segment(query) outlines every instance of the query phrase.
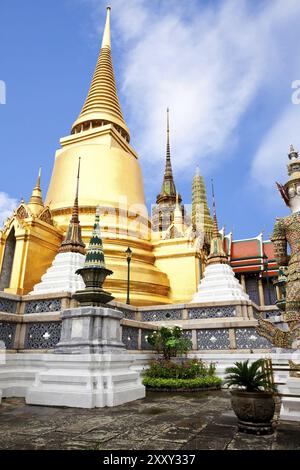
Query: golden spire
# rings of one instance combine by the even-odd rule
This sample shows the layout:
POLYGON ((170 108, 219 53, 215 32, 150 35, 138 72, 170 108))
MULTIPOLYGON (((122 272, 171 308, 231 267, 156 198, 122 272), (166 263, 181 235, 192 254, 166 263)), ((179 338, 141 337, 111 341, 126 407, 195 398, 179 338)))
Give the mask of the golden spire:
POLYGON ((194 229, 198 229, 205 232, 210 240, 213 224, 213 223, 208 206, 206 193, 206 189, 205 182, 203 176, 201 176, 199 166, 197 166, 195 174, 192 185, 192 222, 194 229))
POLYGON ((30 211, 33 215, 38 215, 44 208, 43 200, 42 197, 42 193, 40 185, 41 179, 41 169, 40 167, 37 180, 28 204, 30 211))
POLYGON ((85 254, 85 245, 82 240, 81 229, 79 219, 79 206, 78 202, 79 188, 80 168, 80 164, 81 158, 79 158, 78 166, 77 181, 75 197, 73 208, 72 215, 65 238, 62 243, 59 250, 60 253, 64 253, 69 252, 85 254))
POLYGON ((111 8, 109 5, 107 8, 107 13, 105 26, 103 35, 102 44, 101 48, 102 48, 106 47, 110 49, 111 48, 110 33, 110 14, 111 8))
POLYGON ((92 127, 99 127, 108 124, 113 124, 120 134, 129 142, 130 138, 129 131, 124 120, 120 104, 118 97, 111 54, 110 37, 110 12, 111 8, 107 6, 107 12, 106 21, 100 53, 90 89, 84 105, 78 118, 73 125, 72 133, 80 132, 88 129, 92 127))

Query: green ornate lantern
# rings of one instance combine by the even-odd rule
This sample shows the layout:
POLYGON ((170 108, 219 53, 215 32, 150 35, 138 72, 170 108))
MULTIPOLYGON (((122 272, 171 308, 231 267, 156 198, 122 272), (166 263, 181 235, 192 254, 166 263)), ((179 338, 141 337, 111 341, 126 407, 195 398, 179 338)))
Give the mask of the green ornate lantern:
POLYGON ((87 251, 84 267, 76 271, 76 274, 81 275, 86 286, 84 290, 77 291, 73 296, 82 306, 98 306, 110 302, 114 297, 108 292, 104 291, 102 287, 107 276, 113 274, 113 272, 106 268, 103 247, 100 230, 100 212, 99 207, 97 207, 94 227, 87 251))

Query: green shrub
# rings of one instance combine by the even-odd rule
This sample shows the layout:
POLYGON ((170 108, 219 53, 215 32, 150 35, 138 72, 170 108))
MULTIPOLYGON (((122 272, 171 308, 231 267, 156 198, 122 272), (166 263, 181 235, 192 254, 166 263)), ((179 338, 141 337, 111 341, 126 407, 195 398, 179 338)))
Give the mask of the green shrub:
POLYGON ((147 338, 148 343, 155 349, 158 353, 163 355, 164 359, 168 360, 172 357, 185 354, 192 348, 192 342, 188 339, 183 336, 182 328, 178 326, 172 327, 162 327, 150 334, 147 338))
POLYGON ((215 376, 215 364, 211 363, 208 367, 202 360, 192 359, 182 361, 178 363, 172 361, 166 360, 154 360, 149 363, 149 368, 143 373, 147 377, 155 378, 178 379, 192 379, 200 377, 211 376, 215 376))
POLYGON ((215 388, 220 388, 222 382, 220 378, 212 376, 208 376, 204 377, 200 377, 191 379, 159 378, 148 377, 144 377, 143 381, 143 385, 150 389, 191 389, 189 390, 201 388, 202 389, 214 387, 215 388))

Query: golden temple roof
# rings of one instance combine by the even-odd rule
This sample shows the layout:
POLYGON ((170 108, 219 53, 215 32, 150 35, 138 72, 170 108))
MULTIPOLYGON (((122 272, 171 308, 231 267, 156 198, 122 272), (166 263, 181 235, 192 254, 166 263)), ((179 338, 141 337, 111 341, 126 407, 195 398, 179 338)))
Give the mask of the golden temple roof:
POLYGON ((80 115, 73 125, 72 129, 72 133, 79 132, 86 130, 92 127, 98 127, 107 124, 113 124, 125 139, 129 142, 130 138, 129 130, 126 125, 122 112, 118 97, 113 67, 111 52, 110 31, 110 12, 111 8, 107 6, 107 13, 101 48, 98 60, 92 81, 90 89, 80 115))

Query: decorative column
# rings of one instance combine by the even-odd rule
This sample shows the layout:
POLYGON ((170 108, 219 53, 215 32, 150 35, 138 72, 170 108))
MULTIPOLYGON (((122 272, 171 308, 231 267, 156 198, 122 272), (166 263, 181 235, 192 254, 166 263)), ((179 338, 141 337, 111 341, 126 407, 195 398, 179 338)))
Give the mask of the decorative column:
POLYGON ((258 280, 258 286, 259 296, 260 306, 265 306, 264 295, 264 290, 262 280, 260 277, 258 280))
POLYGON ((246 288, 246 284, 245 275, 243 274, 241 274, 241 284, 245 292, 247 292, 246 288))

